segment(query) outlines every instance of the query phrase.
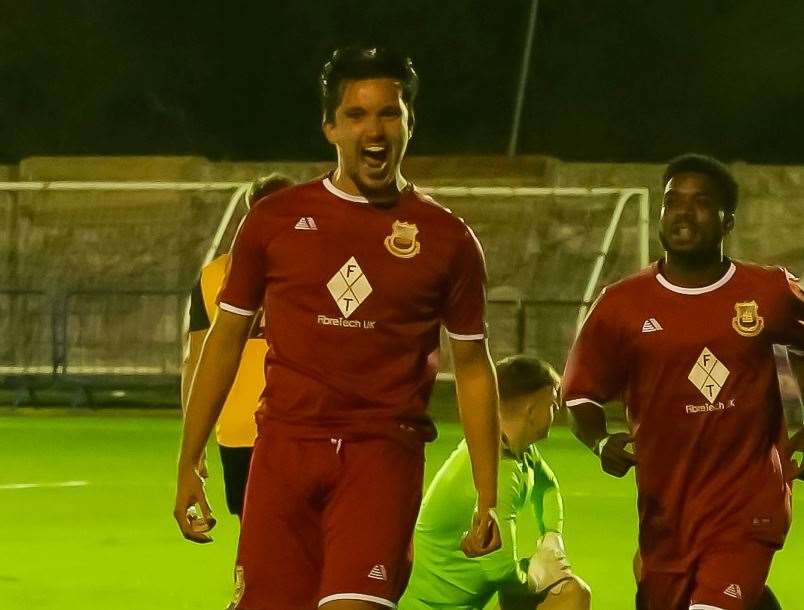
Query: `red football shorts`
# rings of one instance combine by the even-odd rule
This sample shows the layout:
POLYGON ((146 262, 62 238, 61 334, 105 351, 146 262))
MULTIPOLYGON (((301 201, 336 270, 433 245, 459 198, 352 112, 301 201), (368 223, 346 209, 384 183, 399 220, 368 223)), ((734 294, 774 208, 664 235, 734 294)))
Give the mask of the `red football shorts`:
POLYGON ((244 513, 237 559, 235 607, 239 610, 311 610, 330 601, 349 599, 372 602, 394 608, 406 585, 411 571, 411 540, 422 494, 424 447, 412 448, 390 438, 343 441, 336 439, 290 439, 272 435, 257 438, 248 480, 244 513))
POLYGON ((776 549, 756 541, 747 541, 743 544, 717 547, 703 553, 688 573, 675 573, 648 571, 644 573, 638 588, 638 610, 750 610, 761 595, 776 549))

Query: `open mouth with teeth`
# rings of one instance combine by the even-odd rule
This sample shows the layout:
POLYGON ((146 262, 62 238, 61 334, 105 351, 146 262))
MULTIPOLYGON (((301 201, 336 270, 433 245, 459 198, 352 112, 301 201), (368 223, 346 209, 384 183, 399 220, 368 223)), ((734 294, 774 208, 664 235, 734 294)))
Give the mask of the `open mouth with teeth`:
POLYGON ((372 145, 361 148, 361 157, 364 164, 371 169, 379 170, 384 169, 388 161, 389 151, 388 147, 384 145, 372 145))
POLYGON ((688 240, 693 238, 697 233, 696 229, 693 225, 686 223, 678 223, 672 226, 672 234, 676 237, 684 240, 688 240))

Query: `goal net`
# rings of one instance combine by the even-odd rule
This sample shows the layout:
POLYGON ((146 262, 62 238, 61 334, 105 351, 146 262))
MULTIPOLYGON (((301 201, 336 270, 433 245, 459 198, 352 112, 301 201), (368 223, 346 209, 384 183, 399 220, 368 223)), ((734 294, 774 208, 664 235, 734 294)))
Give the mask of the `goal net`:
MULTIPOLYGON (((0 375, 61 375, 178 376, 180 367, 187 297, 203 262, 227 248, 245 209, 242 196, 246 185, 238 182, 191 183, 35 182, 0 182, 0 327, 0 375)), ((468 222, 484 245, 489 275, 489 320, 491 349, 495 357, 521 352, 540 354, 560 368, 578 324, 602 284, 621 278, 648 262, 648 190, 643 188, 561 188, 439 187, 425 190, 468 222)), ((450 369, 448 350, 443 350, 442 371, 447 376, 450 369)))

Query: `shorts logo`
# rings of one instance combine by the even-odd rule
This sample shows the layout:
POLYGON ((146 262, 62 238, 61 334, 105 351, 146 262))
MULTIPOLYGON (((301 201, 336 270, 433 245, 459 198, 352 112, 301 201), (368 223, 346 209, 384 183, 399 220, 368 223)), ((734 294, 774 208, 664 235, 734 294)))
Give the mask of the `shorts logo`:
POLYGON ((741 592, 741 588, 736 584, 730 584, 723 592, 724 594, 730 597, 737 599, 742 599, 741 592))
POLYGON ((327 288, 338 306, 343 316, 348 319, 366 299, 372 293, 372 288, 355 258, 351 257, 327 283, 327 288))
POLYGON ((319 230, 315 221, 312 217, 300 217, 294 227, 297 230, 319 230))
POLYGON ((420 244, 416 239, 418 229, 415 224, 405 222, 397 220, 392 224, 392 234, 386 237, 384 241, 385 248, 393 255, 400 258, 411 258, 417 255, 420 251, 420 244))
POLYGON ((244 566, 237 565, 235 571, 235 589, 231 607, 235 608, 241 601, 245 591, 244 572, 244 566))
POLYGON ((742 336, 749 337, 757 336, 764 329, 764 318, 758 315, 758 304, 753 300, 749 302, 739 302, 734 305, 736 314, 732 321, 732 325, 735 331, 742 336))
POLYGON ((370 571, 367 578, 378 580, 387 581, 387 572, 385 566, 382 564, 376 564, 370 571))
POLYGON ((709 402, 715 401, 730 373, 728 369, 720 362, 708 348, 704 348, 690 372, 688 378, 709 402))

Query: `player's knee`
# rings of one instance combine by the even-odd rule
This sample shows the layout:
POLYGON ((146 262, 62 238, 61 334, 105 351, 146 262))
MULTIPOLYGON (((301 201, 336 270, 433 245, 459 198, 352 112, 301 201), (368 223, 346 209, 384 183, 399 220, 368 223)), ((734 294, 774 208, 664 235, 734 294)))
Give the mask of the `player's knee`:
POLYGON ((570 607, 574 609, 584 610, 589 608, 591 604, 591 589, 588 584, 578 577, 574 575, 562 588, 560 594, 564 607, 570 607))

